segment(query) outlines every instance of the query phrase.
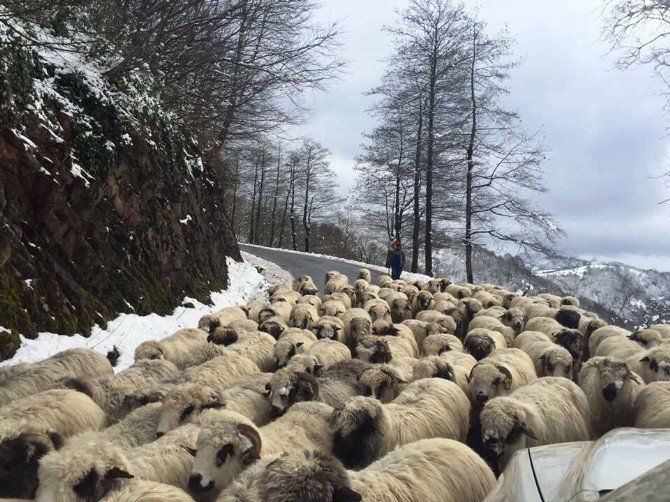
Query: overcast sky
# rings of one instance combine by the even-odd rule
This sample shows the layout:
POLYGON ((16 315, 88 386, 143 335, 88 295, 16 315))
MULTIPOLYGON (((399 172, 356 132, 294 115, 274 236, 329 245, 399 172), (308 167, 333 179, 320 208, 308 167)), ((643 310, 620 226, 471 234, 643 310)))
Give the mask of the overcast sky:
MULTIPOLYGON (((665 129, 668 117, 664 115, 659 83, 650 67, 621 71, 615 68, 606 43, 600 37, 602 0, 467 0, 467 4, 479 5, 481 16, 496 31, 505 27, 517 38, 516 55, 522 60, 510 83, 509 107, 519 112, 529 133, 540 129, 550 157, 545 165, 545 179, 549 192, 538 197, 539 204, 552 213, 569 234, 561 244, 566 253, 582 257, 620 261, 641 267, 670 271, 670 204, 658 205, 670 192, 662 180, 653 179, 667 163, 670 142, 665 129)), ((365 113, 372 101, 362 93, 378 83, 384 67, 383 60, 390 52, 389 39, 381 30, 383 25, 393 23, 396 17, 393 9, 405 7, 406 0, 323 0, 323 20, 341 20, 345 33, 344 57, 350 61, 347 73, 326 92, 311 97, 312 118, 298 132, 320 141, 330 149, 332 166, 338 174, 342 191, 346 194, 353 184, 355 176, 352 168, 361 142, 361 133, 372 128, 375 122, 365 113)))

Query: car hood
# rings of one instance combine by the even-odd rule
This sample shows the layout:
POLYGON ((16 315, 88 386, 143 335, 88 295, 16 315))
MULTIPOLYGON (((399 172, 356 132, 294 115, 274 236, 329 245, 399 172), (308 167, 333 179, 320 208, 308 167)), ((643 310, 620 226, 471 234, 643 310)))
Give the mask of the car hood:
MULTIPOLYGON (((598 500, 601 496, 614 490, 670 459, 670 429, 649 429, 622 428, 611 431, 595 441, 586 444, 574 457, 569 467, 557 485, 552 484, 553 475, 551 469, 547 469, 547 480, 539 464, 534 466, 539 486, 552 490, 552 496, 544 499, 560 502, 570 502, 598 500)), ((531 449, 531 457, 535 463, 534 449, 531 449)))

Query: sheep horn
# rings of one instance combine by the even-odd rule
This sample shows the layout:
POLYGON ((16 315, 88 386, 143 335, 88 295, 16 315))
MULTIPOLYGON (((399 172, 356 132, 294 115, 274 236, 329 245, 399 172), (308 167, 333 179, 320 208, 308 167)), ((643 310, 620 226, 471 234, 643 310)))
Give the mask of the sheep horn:
POLYGON ((505 367, 500 365, 496 365, 496 367, 505 377, 503 384, 504 388, 508 390, 510 389, 512 384, 513 378, 511 372, 505 367))
POLYGON ((247 424, 243 423, 239 423, 236 427, 237 431, 242 435, 248 438, 252 445, 253 450, 258 454, 261 450, 262 446, 262 440, 257 430, 253 427, 247 424))

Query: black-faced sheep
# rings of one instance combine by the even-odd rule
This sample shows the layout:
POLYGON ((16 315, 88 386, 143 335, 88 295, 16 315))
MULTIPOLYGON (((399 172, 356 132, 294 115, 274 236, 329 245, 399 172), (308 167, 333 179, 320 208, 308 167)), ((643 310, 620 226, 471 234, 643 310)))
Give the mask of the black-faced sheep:
POLYGON ((200 345, 207 343, 207 332, 200 329, 182 329, 167 337, 161 340, 154 340, 146 341, 137 346, 134 356, 135 361, 146 359, 152 360, 159 359, 163 359, 171 362, 176 365, 178 369, 183 369, 191 365, 190 354, 191 350, 196 348, 200 345))
POLYGON ((670 428, 670 382, 664 381, 658 381, 648 384, 639 391, 635 404, 635 415, 634 426, 640 428, 670 428))
POLYGON ((533 363, 529 356, 521 350, 514 348, 498 349, 491 353, 488 357, 481 360, 473 367, 468 378, 469 384, 469 396, 473 405, 483 405, 492 398, 510 393, 521 387, 529 384, 537 379, 533 363))
POLYGON ((435 303, 431 292, 424 290, 418 293, 414 298, 411 305, 412 313, 414 318, 416 318, 417 314, 422 311, 431 310, 435 303))
POLYGON ((599 436, 617 427, 629 427, 634 425, 634 407, 638 392, 644 385, 637 375, 633 374, 625 362, 605 357, 595 357, 585 362, 579 373, 579 385, 584 392, 590 404, 591 414, 591 420, 590 424, 592 432, 599 436))
POLYGON ((348 346, 352 352, 353 352, 359 341, 371 334, 372 326, 372 319, 368 312, 363 309, 357 308, 353 308, 346 311, 342 318, 344 325, 343 337, 337 340, 348 346))
POLYGON ((312 332, 305 330, 295 330, 297 331, 284 332, 279 338, 274 347, 274 355, 277 366, 282 369, 294 355, 302 353, 318 340, 312 332))
POLYGON ((42 391, 51 389, 60 385, 61 379, 71 377, 96 378, 113 373, 113 367, 104 355, 89 349, 71 349, 56 354, 47 359, 31 364, 23 364, 19 366, 20 370, 14 371, 11 367, 5 372, 9 373, 3 377, 0 387, 0 407, 14 400, 30 396, 42 391))
POLYGON ((256 489, 260 500, 268 502, 331 502, 335 501, 358 502, 363 500, 373 502, 480 502, 495 485, 495 477, 484 461, 472 449, 454 440, 439 438, 421 440, 402 446, 360 471, 346 471, 340 462, 332 456, 317 452, 303 452, 283 455, 269 464, 258 476, 256 489))
POLYGON ((441 379, 422 379, 409 384, 401 394, 391 403, 383 404, 373 398, 360 396, 354 397, 336 407, 331 418, 331 425, 334 431, 333 442, 333 453, 350 468, 362 468, 391 451, 397 446, 428 438, 441 437, 464 441, 469 425, 470 404, 467 397, 459 387, 452 382, 441 379))
POLYGON ((481 328, 499 332, 504 338, 507 346, 513 346, 515 335, 514 329, 504 324, 499 320, 495 318, 486 316, 479 316, 481 317, 476 317, 471 320, 468 325, 468 332, 472 331, 472 330, 481 328))
POLYGON ((519 388, 510 395, 496 397, 487 402, 480 415, 482 437, 486 448, 496 455, 501 471, 516 451, 533 446, 575 441, 588 441, 590 437, 589 425, 590 421, 589 403, 583 391, 573 381, 560 377, 543 377, 528 385, 519 388))
POLYGON ((574 361, 571 354, 563 347, 552 342, 544 333, 533 331, 523 331, 515 340, 515 348, 521 349, 529 355, 534 364, 536 372, 539 377, 546 376, 560 376, 571 379, 573 378, 573 369, 574 361))
POLYGON ((243 416, 225 411, 208 416, 204 422, 198 437, 194 464, 189 483, 190 490, 200 492, 213 490, 218 491, 227 486, 239 473, 262 457, 267 457, 288 451, 317 450, 329 453, 332 447, 332 434, 329 429, 328 421, 333 408, 322 403, 299 403, 291 408, 286 414, 267 425, 259 428, 243 416))
POLYGON ((495 350, 502 348, 507 348, 507 343, 504 336, 498 332, 489 329, 481 328, 476 328, 470 330, 463 341, 463 349, 478 360, 485 358, 495 350))

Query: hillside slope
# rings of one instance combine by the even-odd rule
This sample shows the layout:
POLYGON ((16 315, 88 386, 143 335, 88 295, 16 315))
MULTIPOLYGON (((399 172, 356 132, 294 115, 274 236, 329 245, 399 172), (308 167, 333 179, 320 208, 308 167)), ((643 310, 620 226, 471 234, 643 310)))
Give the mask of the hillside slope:
POLYGON ((45 48, 28 47, 17 34, 28 30, 32 37, 44 39, 50 37, 30 26, 3 23, 0 29, 0 221, 0 325, 13 331, 0 331, 0 359, 10 356, 16 348, 19 333, 32 338, 38 331, 87 334, 94 323, 103 325, 118 312, 167 314, 186 295, 205 300, 213 290, 225 289, 227 282, 226 255, 241 260, 235 237, 223 208, 222 191, 212 169, 199 155, 197 144, 179 129, 176 118, 161 110, 160 100, 152 94, 150 78, 140 73, 116 82, 108 82, 94 62, 83 62, 53 39, 45 48))

